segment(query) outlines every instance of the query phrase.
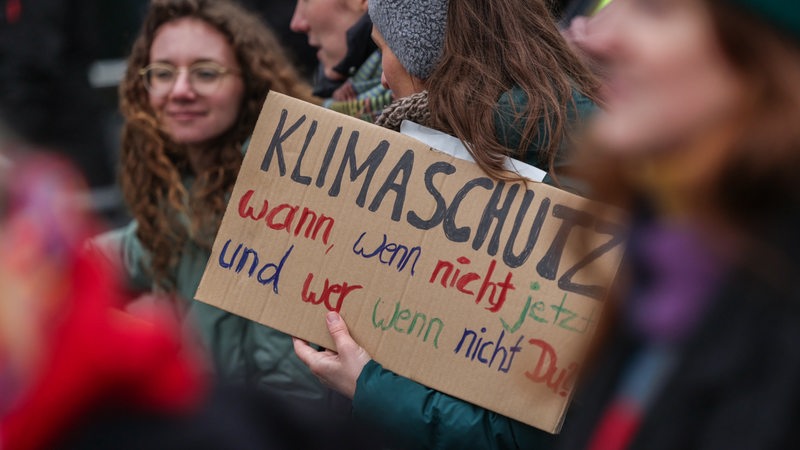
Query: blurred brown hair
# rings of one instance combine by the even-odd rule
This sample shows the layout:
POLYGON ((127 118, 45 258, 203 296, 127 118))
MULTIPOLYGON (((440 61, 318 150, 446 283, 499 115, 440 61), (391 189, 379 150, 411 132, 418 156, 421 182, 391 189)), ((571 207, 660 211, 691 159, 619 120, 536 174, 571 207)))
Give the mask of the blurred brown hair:
MULTIPOLYGON (((800 43, 724 0, 703 0, 709 8, 718 42, 728 61, 746 83, 748 94, 742 105, 742 126, 732 131, 734 135, 724 153, 724 162, 707 184, 708 192, 696 192, 696 196, 705 196, 703 205, 713 205, 715 218, 721 219, 734 235, 745 254, 741 267, 792 298, 796 298, 797 255, 792 255, 784 248, 786 236, 796 236, 800 191, 800 43)), ((577 172, 590 182, 594 198, 627 209, 633 209, 646 194, 631 175, 627 156, 621 156, 614 152, 606 151, 588 135, 579 147, 577 172)), ((609 296, 589 356, 588 365, 596 361, 605 338, 616 326, 620 304, 612 300, 621 297, 628 286, 630 273, 626 271, 621 273, 609 296)))
POLYGON ((242 161, 242 146, 253 130, 268 90, 273 90, 312 102, 311 89, 301 79, 285 55, 273 34, 258 18, 234 2, 226 0, 153 0, 128 60, 128 67, 120 87, 121 111, 126 121, 123 128, 121 156, 121 185, 125 200, 138 224, 137 236, 152 256, 150 269, 156 283, 169 292, 175 287, 168 271, 177 263, 185 243, 189 238, 204 248, 210 248, 242 161), (190 165, 186 148, 171 141, 160 125, 151 107, 139 70, 149 63, 149 51, 157 31, 163 24, 182 18, 194 18, 206 22, 226 36, 240 65, 245 88, 242 104, 235 125, 210 145, 215 151, 206 155, 201 168, 190 165), (196 176, 189 191, 183 186, 182 179, 189 174, 196 176), (191 224, 189 231, 185 225, 187 217, 191 224))
POLYGON ((795 208, 800 196, 800 94, 800 42, 750 14, 721 0, 706 0, 712 12, 721 47, 735 68, 741 72, 753 101, 748 112, 748 125, 739 132, 738 139, 731 149, 727 166, 723 168, 713 194, 727 217, 746 229, 757 229, 762 221, 770 219, 773 213, 795 208))
MULTIPOLYGON (((704 0, 710 9, 718 42, 727 59, 743 80, 748 91, 740 116, 742 125, 733 131, 734 135, 725 151, 723 164, 708 182, 709 192, 697 192, 697 196, 706 195, 705 201, 716 208, 715 213, 738 231, 752 236, 762 228, 773 224, 786 208, 792 208, 800 198, 800 74, 800 42, 724 0, 704 0)), ((632 181, 625 157, 616 157, 614 152, 604 151, 589 136, 581 147, 579 175, 590 179, 595 198, 627 208, 643 194, 632 181)))

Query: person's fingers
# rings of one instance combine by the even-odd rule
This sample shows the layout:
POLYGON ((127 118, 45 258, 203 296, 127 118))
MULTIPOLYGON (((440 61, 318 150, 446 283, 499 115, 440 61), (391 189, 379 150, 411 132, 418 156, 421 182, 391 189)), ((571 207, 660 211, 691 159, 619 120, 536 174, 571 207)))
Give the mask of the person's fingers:
POLYGON ((312 347, 305 341, 295 337, 292 337, 293 344, 294 350, 300 360, 309 367, 317 361, 320 357, 319 352, 312 347))
POLYGON ((366 351, 356 343, 350 335, 346 324, 338 313, 331 312, 326 315, 326 321, 328 328, 338 352, 329 350, 318 351, 312 347, 305 341, 292 336, 294 350, 298 357, 322 383, 336 390, 349 398, 353 398, 355 391, 358 377, 370 358, 366 351))
POLYGON ((371 357, 351 336, 345 322, 339 314, 334 312, 329 312, 326 317, 326 321, 331 335, 337 348, 338 354, 348 368, 354 371, 357 377, 363 367, 371 358, 371 357))
POLYGON ((326 322, 330 333, 335 343, 337 352, 342 353, 354 348, 358 347, 358 344, 354 341, 350 335, 346 324, 339 314, 335 312, 329 312, 326 316, 326 322))

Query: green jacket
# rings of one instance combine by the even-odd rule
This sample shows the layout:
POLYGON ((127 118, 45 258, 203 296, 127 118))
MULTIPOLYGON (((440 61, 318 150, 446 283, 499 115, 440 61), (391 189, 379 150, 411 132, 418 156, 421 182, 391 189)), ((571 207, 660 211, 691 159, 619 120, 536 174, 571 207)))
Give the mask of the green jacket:
POLYGON ((355 418, 388 439, 387 445, 394 450, 428 449, 445 450, 479 449, 483 450, 516 449, 536 450, 551 447, 555 436, 548 433, 429 388, 385 369, 372 359, 364 368, 358 379, 353 404, 353 413, 355 418))
MULTIPOLYGON (((539 450, 553 447, 555 436, 527 425, 427 387, 382 368, 376 361, 370 361, 358 377, 352 412, 356 418, 365 422, 389 440, 388 444, 395 450, 404 449, 518 449, 539 450)), ((501 96, 495 120, 498 140, 506 146, 513 149, 518 148, 521 138, 521 129, 526 121, 520 114, 524 111, 527 98, 521 89, 515 88, 501 96)), ((595 111, 596 107, 590 99, 577 92, 573 96, 575 107, 570 114, 571 128, 580 126, 580 122, 595 111)), ((524 161, 545 170, 549 169, 546 161, 539 161, 538 149, 542 139, 529 145, 524 161)), ((569 161, 562 144, 562 150, 557 156, 555 167, 564 167, 569 161)), ((562 183, 575 189, 576 183, 567 183, 561 178, 562 183)))
MULTIPOLYGON (((186 242, 175 271, 178 295, 187 305, 186 325, 189 330, 199 335, 202 344, 212 358, 216 372, 226 382, 245 383, 269 390, 290 400, 330 402, 329 390, 323 386, 302 362, 296 357, 290 336, 273 329, 193 299, 210 254, 193 242, 186 242)), ((150 256, 136 236, 137 223, 133 221, 125 227, 105 233, 93 239, 92 246, 103 253, 112 262, 119 265, 133 288, 143 291, 152 291, 154 283, 143 269, 148 263, 150 256)))

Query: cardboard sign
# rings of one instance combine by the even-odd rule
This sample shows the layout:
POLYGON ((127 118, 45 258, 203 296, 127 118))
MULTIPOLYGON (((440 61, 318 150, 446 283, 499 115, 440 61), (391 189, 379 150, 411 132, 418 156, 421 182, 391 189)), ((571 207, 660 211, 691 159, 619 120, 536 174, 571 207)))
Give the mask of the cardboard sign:
POLYGON ((621 226, 590 211, 587 200, 541 183, 507 183, 489 179, 478 166, 434 150, 409 137, 275 93, 270 93, 260 116, 201 283, 195 298, 328 348, 334 348, 323 318, 328 311, 340 311, 356 340, 384 367, 428 386, 550 432, 557 432, 569 402, 576 372, 621 257, 621 226))

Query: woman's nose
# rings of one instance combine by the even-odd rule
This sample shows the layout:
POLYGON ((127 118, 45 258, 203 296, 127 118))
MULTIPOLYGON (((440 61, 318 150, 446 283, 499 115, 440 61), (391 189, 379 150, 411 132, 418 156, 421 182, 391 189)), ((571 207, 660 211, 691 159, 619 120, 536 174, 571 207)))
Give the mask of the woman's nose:
POLYGON ((172 85, 171 96, 195 96, 196 94, 192 86, 190 79, 190 73, 186 70, 182 70, 177 74, 173 87, 172 85))

